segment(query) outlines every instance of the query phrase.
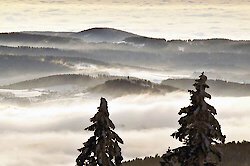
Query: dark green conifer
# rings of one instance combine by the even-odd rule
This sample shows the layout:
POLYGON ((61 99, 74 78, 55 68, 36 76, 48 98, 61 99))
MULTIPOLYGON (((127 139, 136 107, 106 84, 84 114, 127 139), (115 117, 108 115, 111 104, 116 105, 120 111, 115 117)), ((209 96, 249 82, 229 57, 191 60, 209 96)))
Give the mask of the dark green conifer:
POLYGON ((205 93, 205 89, 210 87, 206 84, 207 78, 203 72, 193 85, 196 90, 189 90, 191 97, 191 105, 187 107, 181 109, 178 114, 180 115, 185 114, 178 121, 181 127, 176 132, 171 135, 175 138, 186 145, 172 150, 170 148, 162 157, 163 161, 161 163, 162 166, 174 166, 174 163, 178 163, 182 166, 212 166, 216 165, 221 159, 221 155, 219 151, 215 148, 214 144, 224 143, 225 137, 221 131, 221 127, 218 121, 213 116, 217 114, 215 108, 207 103, 206 104, 205 98, 211 99, 211 95, 206 92, 205 93))
POLYGON ((113 131, 115 129, 115 125, 113 123, 109 118, 109 114, 108 109, 107 102, 105 98, 101 98, 101 102, 99 107, 98 108, 98 112, 90 120, 93 124, 85 129, 86 130, 90 131, 94 131, 94 136, 90 137, 87 142, 83 143, 84 146, 82 148, 78 149, 81 153, 77 158, 76 160, 77 166, 121 166, 121 162, 123 158, 121 154, 121 149, 118 144, 120 143, 123 144, 123 140, 113 131))

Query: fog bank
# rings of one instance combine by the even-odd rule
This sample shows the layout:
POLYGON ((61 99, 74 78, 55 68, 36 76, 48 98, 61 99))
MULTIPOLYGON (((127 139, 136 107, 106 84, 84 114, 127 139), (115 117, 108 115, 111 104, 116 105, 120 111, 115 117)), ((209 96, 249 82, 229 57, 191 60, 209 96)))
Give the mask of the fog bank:
MULTIPOLYGON (((84 98, 66 99, 56 100, 40 104, 35 104, 25 107, 13 106, 5 104, 0 105, 0 144, 1 148, 0 155, 1 163, 4 165, 17 166, 21 164, 28 166, 46 166, 50 165, 57 166, 67 166, 74 165, 75 159, 79 153, 76 149, 81 147, 83 142, 87 141, 88 137, 94 133, 82 130, 90 124, 89 119, 96 113, 100 98, 94 97, 88 99, 84 98)), ((189 94, 182 92, 165 94, 164 96, 138 95, 131 95, 113 99, 107 99, 110 113, 110 117, 116 125, 115 131, 123 138, 125 144, 121 146, 123 155, 125 159, 129 159, 158 154, 163 154, 169 146, 174 147, 181 145, 178 141, 169 136, 179 127, 177 122, 180 117, 177 112, 183 107, 189 105, 189 94)), ((249 101, 250 97, 235 98, 231 97, 216 97, 207 101, 217 109, 218 115, 216 116, 222 127, 222 131, 227 137, 226 141, 234 141, 250 140, 250 134, 247 132, 250 126, 249 121, 249 115, 248 111, 250 107, 249 101)))

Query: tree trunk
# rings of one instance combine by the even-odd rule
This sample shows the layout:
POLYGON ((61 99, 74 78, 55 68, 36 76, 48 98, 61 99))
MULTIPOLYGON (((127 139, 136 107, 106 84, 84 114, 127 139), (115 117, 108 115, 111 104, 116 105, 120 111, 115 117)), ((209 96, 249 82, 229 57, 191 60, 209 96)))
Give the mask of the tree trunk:
POLYGON ((204 157, 205 159, 204 155, 200 155, 199 159, 198 163, 199 161, 198 165, 200 166, 204 166, 204 157))

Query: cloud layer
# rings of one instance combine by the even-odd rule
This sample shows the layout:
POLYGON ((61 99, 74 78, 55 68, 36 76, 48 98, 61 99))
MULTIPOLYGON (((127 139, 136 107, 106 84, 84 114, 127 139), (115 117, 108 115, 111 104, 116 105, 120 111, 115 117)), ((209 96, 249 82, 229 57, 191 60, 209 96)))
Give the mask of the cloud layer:
MULTIPOLYGON (((86 126, 90 125, 89 118, 94 115, 99 104, 99 98, 93 98, 89 99, 83 98, 76 98, 74 99, 56 100, 48 103, 36 104, 26 107, 15 107, 8 105, 1 104, 0 109, 0 128, 1 133, 0 142, 1 149, 0 154, 1 163, 12 166, 23 165, 31 166, 35 165, 40 166, 50 165, 57 166, 65 166, 74 165, 78 153, 76 149, 82 146, 82 145, 92 133, 83 130, 86 126)), ((116 125, 116 131, 123 139, 125 143, 122 147, 123 156, 128 159, 164 153, 170 145, 172 147, 180 146, 179 142, 169 136, 179 127, 177 120, 181 117, 177 114, 181 107, 189 106, 189 93, 170 93, 163 96, 137 95, 126 96, 112 100, 108 98, 109 104, 110 117, 116 125)), ((237 98, 221 97, 217 97, 207 101, 216 107, 218 114, 216 117, 222 126, 223 134, 227 134, 227 141, 250 140, 250 134, 246 131, 250 128, 248 111, 250 107, 249 103, 250 97, 237 98)))

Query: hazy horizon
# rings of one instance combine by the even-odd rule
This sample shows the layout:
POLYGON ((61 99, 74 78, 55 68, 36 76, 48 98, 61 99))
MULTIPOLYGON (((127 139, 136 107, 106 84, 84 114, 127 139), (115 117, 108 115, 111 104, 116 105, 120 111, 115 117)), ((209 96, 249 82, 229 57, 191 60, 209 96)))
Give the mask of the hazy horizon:
MULTIPOLYGON (((37 30, 27 31, 14 31, 6 32, 8 31, 0 32, 1 33, 19 33, 36 32, 46 32, 63 33, 76 33, 88 30, 97 28, 112 29, 119 30, 130 33, 135 34, 141 36, 145 36, 140 34, 138 34, 130 31, 122 30, 124 29, 119 29, 111 27, 94 27, 90 28, 77 31, 52 31, 54 30, 50 31, 48 31, 44 30, 46 31, 41 30, 35 31, 37 30)), ((144 37, 154 38, 158 39, 157 38, 161 39, 162 38, 168 40, 166 41, 177 40, 184 40, 182 41, 189 40, 201 40, 218 39, 223 39, 235 41, 250 41, 250 37, 249 39, 235 39, 220 37, 214 37, 208 38, 210 37, 204 38, 187 38, 183 39, 179 38, 175 38, 169 39, 161 37, 146 36, 144 37)))
POLYGON ((0 25, 0 32, 33 31, 63 31, 76 32, 95 27, 108 27, 126 31, 149 37, 164 38, 168 40, 175 39, 196 39, 219 38, 225 38, 235 40, 249 40, 250 22, 250 2, 245 0, 237 1, 220 1, 212 0, 204 2, 196 0, 190 1, 180 1, 158 0, 153 2, 145 0, 140 0, 134 1, 128 0, 124 2, 107 0, 93 1, 86 0, 84 1, 76 0, 72 1, 60 0, 49 1, 45 0, 41 1, 35 0, 31 1, 19 1, 19 0, 8 2, 0 0, 0 20, 3 24, 0 25))

